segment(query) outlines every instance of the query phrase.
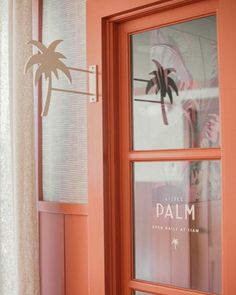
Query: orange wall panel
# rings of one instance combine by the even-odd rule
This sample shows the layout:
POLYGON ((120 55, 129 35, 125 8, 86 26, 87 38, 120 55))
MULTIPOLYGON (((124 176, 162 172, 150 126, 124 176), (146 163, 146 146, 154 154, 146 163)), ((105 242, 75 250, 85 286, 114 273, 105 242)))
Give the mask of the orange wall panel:
POLYGON ((102 18, 128 10, 133 10, 137 7, 151 4, 154 0, 108 0, 87 0, 87 65, 95 64, 98 65, 99 78, 98 79, 98 88, 99 98, 97 103, 88 104, 88 177, 89 185, 88 189, 89 195, 89 206, 88 240, 89 272, 89 295, 105 295, 105 248, 104 243, 105 237, 104 228, 104 181, 103 174, 107 161, 104 166, 104 159, 107 155, 103 145, 104 141, 103 114, 102 71, 102 18))
POLYGON ((87 228, 87 216, 69 215, 65 215, 65 260, 66 282, 66 295, 77 295, 79 294, 84 295, 88 294, 88 251, 87 228))
POLYGON ((59 203, 55 202, 38 202, 39 218, 40 250, 40 269, 41 295, 88 295, 88 222, 87 205, 59 203))
POLYGON ((40 235, 40 265, 41 287, 41 295, 65 295, 65 289, 64 266, 64 216, 61 214, 56 214, 42 213, 42 211, 39 215, 40 235))

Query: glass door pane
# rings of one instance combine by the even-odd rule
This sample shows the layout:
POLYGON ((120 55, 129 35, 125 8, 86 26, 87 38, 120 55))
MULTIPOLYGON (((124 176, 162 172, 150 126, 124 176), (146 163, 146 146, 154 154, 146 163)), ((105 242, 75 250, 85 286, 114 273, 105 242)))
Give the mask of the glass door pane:
POLYGON ((133 150, 147 150, 210 147, 219 147, 220 143, 218 75, 216 20, 215 15, 177 24, 131 35, 132 81, 133 150))
POLYGON ((206 292, 221 293, 221 190, 220 186, 221 180, 220 161, 214 160, 208 161, 202 161, 134 162, 133 167, 134 182, 133 191, 134 229, 134 273, 135 279, 143 280, 180 287, 193 289, 206 292))

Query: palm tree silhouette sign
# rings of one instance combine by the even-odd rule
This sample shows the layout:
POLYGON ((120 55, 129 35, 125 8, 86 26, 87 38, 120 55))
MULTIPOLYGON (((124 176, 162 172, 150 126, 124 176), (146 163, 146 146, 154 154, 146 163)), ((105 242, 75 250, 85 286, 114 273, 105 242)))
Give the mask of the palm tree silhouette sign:
POLYGON ((44 74, 46 80, 48 80, 48 86, 46 99, 43 111, 41 115, 45 117, 48 113, 49 108, 51 99, 52 85, 52 72, 58 80, 58 70, 62 71, 71 83, 72 81, 71 75, 69 70, 67 67, 60 59, 65 59, 65 56, 59 52, 55 51, 57 46, 63 41, 61 40, 55 40, 47 47, 40 42, 35 40, 31 40, 28 44, 32 44, 34 46, 38 48, 39 52, 31 56, 28 60, 25 67, 25 74, 29 68, 36 64, 39 65, 36 71, 35 76, 35 85, 39 81, 40 77, 44 74))
POLYGON ((165 98, 167 94, 169 97, 170 103, 173 104, 173 100, 172 91, 173 89, 178 97, 178 89, 176 84, 174 80, 170 77, 169 78, 169 74, 177 71, 173 68, 168 68, 164 69, 162 65, 156 60, 154 59, 151 60, 155 63, 156 69, 149 74, 155 76, 147 82, 145 93, 148 94, 154 87, 155 93, 155 94, 159 94, 157 93, 160 92, 160 99, 162 114, 163 119, 163 123, 168 126, 168 121, 165 107, 165 103, 164 98, 165 98))

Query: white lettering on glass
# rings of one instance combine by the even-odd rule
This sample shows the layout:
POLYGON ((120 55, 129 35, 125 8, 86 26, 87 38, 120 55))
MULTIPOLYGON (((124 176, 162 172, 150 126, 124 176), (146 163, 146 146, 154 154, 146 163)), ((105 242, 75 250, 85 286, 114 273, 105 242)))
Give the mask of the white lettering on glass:
POLYGON ((180 220, 184 218, 184 219, 188 219, 188 217, 191 217, 192 220, 195 220, 195 208, 194 204, 190 205, 188 204, 180 205, 176 204, 175 206, 168 204, 168 205, 164 207, 161 203, 156 203, 156 217, 158 218, 162 216, 165 218, 171 218, 171 219, 175 218, 180 220), (182 210, 180 210, 180 206, 182 206, 182 210))
POLYGON ((185 204, 185 219, 187 219, 188 214, 189 216, 192 215, 192 220, 195 220, 195 206, 192 204, 190 209, 188 204, 185 204))
POLYGON ((183 217, 179 216, 179 207, 177 203, 176 206, 176 219, 183 219, 183 217))
POLYGON ((170 204, 168 204, 167 207, 165 214, 165 218, 170 217, 171 219, 175 218, 173 216, 172 210, 170 204))
POLYGON ((163 215, 164 211, 164 206, 162 204, 158 203, 156 205, 156 214, 158 219, 160 215, 163 215))

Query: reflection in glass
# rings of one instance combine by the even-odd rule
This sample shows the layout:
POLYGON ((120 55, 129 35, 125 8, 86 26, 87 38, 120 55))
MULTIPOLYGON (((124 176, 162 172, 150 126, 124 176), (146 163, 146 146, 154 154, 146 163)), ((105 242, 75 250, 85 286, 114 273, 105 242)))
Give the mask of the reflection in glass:
POLYGON ((143 162, 135 163, 133 167, 134 171, 134 257, 135 263, 134 267, 135 279, 150 281, 158 283, 220 294, 221 290, 221 210, 220 177, 220 161, 179 161, 177 162, 143 162))
POLYGON ((131 36, 132 76, 133 128, 133 148, 136 150, 186 148, 191 147, 218 147, 220 138, 219 133, 219 108, 218 85, 217 50, 216 21, 215 15, 199 19, 136 34, 131 36))

